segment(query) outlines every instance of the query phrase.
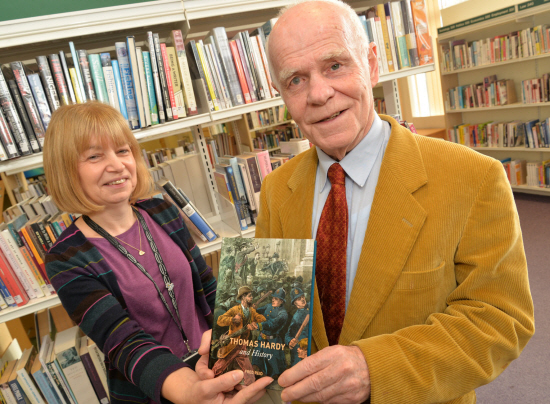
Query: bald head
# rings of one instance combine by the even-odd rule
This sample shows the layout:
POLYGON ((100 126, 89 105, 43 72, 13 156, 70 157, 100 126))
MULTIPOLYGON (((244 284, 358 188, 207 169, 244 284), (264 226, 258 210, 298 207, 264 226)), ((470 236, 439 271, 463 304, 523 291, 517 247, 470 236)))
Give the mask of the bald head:
MULTIPOLYGON (((267 39, 266 50, 269 68, 274 82, 278 87, 281 80, 275 69, 275 60, 278 46, 284 46, 289 41, 299 40, 303 30, 318 29, 322 30, 325 24, 335 25, 343 31, 350 46, 357 49, 368 41, 366 34, 355 12, 349 5, 338 0, 299 0, 279 11, 277 22, 267 39)), ((282 71, 283 76, 288 76, 288 72, 282 71)))

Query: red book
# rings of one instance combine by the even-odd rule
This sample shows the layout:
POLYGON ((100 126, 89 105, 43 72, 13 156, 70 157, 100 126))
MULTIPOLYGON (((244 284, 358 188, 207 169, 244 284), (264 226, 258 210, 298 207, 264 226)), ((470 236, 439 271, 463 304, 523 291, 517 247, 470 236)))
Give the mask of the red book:
POLYGON ((230 40, 229 43, 230 48, 233 58, 239 80, 244 97, 246 103, 252 103, 251 98, 249 90, 244 73, 238 50, 237 45, 235 40, 230 40))
POLYGON ((30 300, 22 285, 12 269, 3 253, 0 248, 0 276, 4 282, 8 290, 14 299, 17 305, 20 306, 24 305, 30 300))
POLYGON ((33 252, 33 250, 29 244, 29 243, 23 231, 21 229, 18 233, 31 258, 39 271, 43 278, 46 283, 50 283, 45 270, 45 265, 41 258, 39 257, 37 258, 35 254, 36 250, 35 248, 33 252))
POLYGON ((163 61, 169 95, 171 105, 172 109, 173 118, 178 119, 177 111, 177 107, 174 94, 171 73, 170 63, 166 49, 166 43, 160 43, 160 47, 163 61))

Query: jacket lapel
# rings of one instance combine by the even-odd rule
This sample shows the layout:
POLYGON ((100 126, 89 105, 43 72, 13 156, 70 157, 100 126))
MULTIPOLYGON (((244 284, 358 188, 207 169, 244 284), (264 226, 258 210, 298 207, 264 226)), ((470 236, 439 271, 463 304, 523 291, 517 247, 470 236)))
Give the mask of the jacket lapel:
POLYGON ((411 250, 426 218, 426 212, 415 199, 413 193, 427 182, 427 177, 422 161, 421 155, 413 135, 390 117, 380 116, 384 120, 390 122, 392 126, 391 135, 384 155, 355 279, 339 343, 345 345, 361 338, 370 322, 388 297, 401 273, 411 250))

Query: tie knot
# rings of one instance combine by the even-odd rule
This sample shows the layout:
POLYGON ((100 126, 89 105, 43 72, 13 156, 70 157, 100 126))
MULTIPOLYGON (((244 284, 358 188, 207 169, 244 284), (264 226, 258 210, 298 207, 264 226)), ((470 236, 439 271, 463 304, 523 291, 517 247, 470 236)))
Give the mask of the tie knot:
POLYGON ((344 170, 339 163, 333 163, 335 164, 331 165, 328 171, 328 177, 331 183, 331 185, 341 185, 345 186, 345 172, 344 170))

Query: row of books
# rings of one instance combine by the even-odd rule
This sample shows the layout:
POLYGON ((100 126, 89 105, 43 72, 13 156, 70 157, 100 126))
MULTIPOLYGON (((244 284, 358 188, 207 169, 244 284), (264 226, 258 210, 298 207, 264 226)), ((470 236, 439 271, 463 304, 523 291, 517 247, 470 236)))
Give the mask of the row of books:
POLYGON ((255 149, 272 149, 280 147, 281 142, 287 142, 293 139, 298 139, 302 138, 301 136, 301 132, 297 132, 300 136, 299 138, 295 137, 295 133, 292 129, 293 125, 288 125, 288 126, 260 132, 256 132, 256 137, 252 139, 253 143, 255 149))
POLYGON ((460 110, 474 108, 485 108, 512 104, 517 102, 514 80, 506 79, 497 80, 497 75, 492 75, 484 78, 482 83, 464 85, 449 89, 446 93, 446 97, 445 101, 447 110, 460 110))
POLYGON ((459 40, 453 40, 441 45, 441 53, 442 57, 441 68, 443 72, 449 72, 512 60, 526 58, 540 55, 550 52, 550 25, 545 24, 532 27, 502 35, 470 42, 463 39, 459 40))
POLYGON ((93 404, 109 404, 109 398, 106 368, 104 362, 104 355, 96 344, 82 333, 77 325, 61 331, 46 333, 40 341, 39 350, 32 346, 23 350, 18 345, 17 339, 13 340, 0 361, 0 396, 5 403, 30 404, 76 404, 80 403, 93 404))
POLYGON ((501 122, 489 122, 478 124, 465 124, 457 125, 452 128, 448 129, 448 140, 457 143, 471 147, 515 147, 538 148, 546 148, 550 147, 550 118, 542 120, 538 120, 501 122))
POLYGON ((47 182, 44 175, 38 175, 37 177, 29 178, 27 180, 26 186, 22 186, 12 189, 12 191, 17 202, 20 202, 26 199, 37 197, 48 196, 49 194, 47 187, 47 182))
POLYGON ((75 221, 75 216, 64 212, 59 212, 51 201, 45 203, 43 199, 45 195, 40 198, 35 197, 18 203, 4 212, 4 218, 8 220, 0 225, 0 308, 5 309, 12 307, 23 306, 31 300, 56 294, 45 271, 45 255, 63 231, 75 221))
POLYGON ((524 185, 543 188, 550 188, 550 160, 539 162, 529 162, 519 159, 513 161, 511 157, 501 160, 511 185, 517 186, 520 185, 524 185))
POLYGON ((522 81, 522 102, 525 104, 545 102, 549 102, 549 74, 545 74, 540 78, 531 79, 522 81))
POLYGON ((374 98, 374 107, 375 111, 379 114, 386 114, 386 104, 384 99, 380 98, 374 98))
POLYGON ((386 74, 407 68, 433 63, 433 57, 432 40, 429 33, 425 0, 402 0, 384 3, 370 8, 360 14, 359 18, 367 34, 369 43, 375 42, 379 57, 379 74, 386 74))
POLYGON ((292 119, 291 115, 285 105, 277 106, 261 110, 251 112, 246 114, 246 118, 248 123, 249 130, 261 130, 262 127, 275 125, 279 123, 283 123, 288 121, 292 119))

